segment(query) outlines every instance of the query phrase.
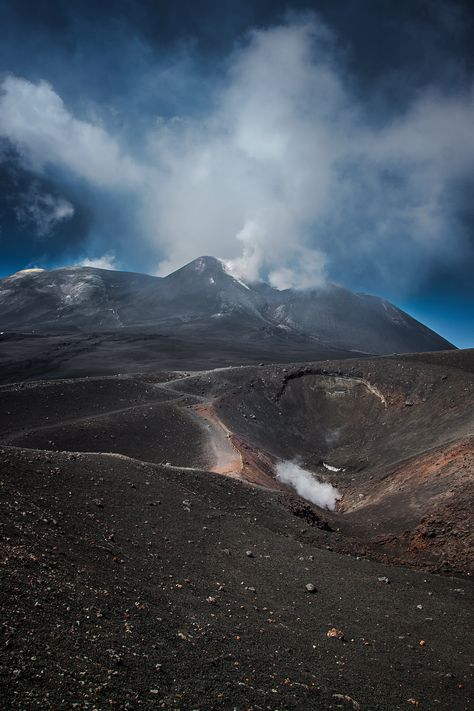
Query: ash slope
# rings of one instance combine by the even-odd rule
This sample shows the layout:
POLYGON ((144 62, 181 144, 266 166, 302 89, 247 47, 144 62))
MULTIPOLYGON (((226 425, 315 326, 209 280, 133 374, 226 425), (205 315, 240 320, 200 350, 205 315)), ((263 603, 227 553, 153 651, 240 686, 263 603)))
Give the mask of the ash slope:
POLYGON ((66 454, 1 448, 3 492, 2 521, 2 609, 1 708, 7 711, 83 708, 110 709, 235 709, 239 711, 266 709, 395 711, 411 708, 467 711, 472 708, 472 645, 473 603, 468 582, 424 574, 332 552, 305 538, 310 526, 291 513, 281 494, 255 489, 216 475, 179 470, 106 455, 66 454), (345 641, 326 635, 333 627, 343 632, 345 641), (318 591, 309 595, 304 588, 311 581, 318 591))
POLYGON ((294 340, 306 347, 307 357, 338 357, 338 353, 356 351, 375 354, 443 350, 452 347, 448 342, 385 300, 363 294, 356 294, 335 285, 308 291, 276 290, 263 283, 246 284, 229 273, 221 261, 212 257, 202 257, 164 278, 87 268, 69 268, 52 271, 26 270, 0 281, 0 329, 4 331, 47 333, 118 331, 131 328, 193 340, 233 342, 237 333, 244 342, 256 342, 262 347, 274 345, 280 353, 294 340))
POLYGON ((443 708, 464 711, 472 708, 472 582, 466 578, 472 570, 474 350, 412 356, 131 376, 45 381, 0 387, 0 464, 4 501, 2 508, 2 599, 6 651, 0 668, 4 709, 85 708, 238 709, 366 709, 443 708), (310 470, 336 484, 343 493, 342 508, 334 513, 321 510, 296 497, 272 478, 274 462, 297 455, 310 470), (333 627, 342 632, 345 640, 326 636, 333 627), (306 593, 305 584, 314 583, 317 593, 306 593), (324 462, 341 470, 327 471, 324 462))

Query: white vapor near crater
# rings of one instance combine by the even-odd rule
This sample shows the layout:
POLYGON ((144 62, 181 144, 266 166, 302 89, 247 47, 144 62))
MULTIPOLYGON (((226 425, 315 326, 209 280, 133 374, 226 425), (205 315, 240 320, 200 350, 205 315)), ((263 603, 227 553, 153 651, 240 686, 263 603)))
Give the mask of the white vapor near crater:
MULTIPOLYGON (((116 234, 122 262, 133 258, 138 240, 157 257, 149 271, 164 275, 201 254, 209 254, 222 258, 230 271, 247 282, 266 277, 275 288, 310 288, 324 284, 328 272, 343 259, 354 271, 367 265, 387 282, 395 278, 398 285, 420 278, 420 272, 434 255, 439 259, 461 250, 466 229, 459 218, 459 186, 474 173, 474 107, 472 90, 444 92, 431 87, 419 88, 411 102, 387 116, 374 116, 354 90, 350 68, 340 58, 336 37, 314 16, 305 15, 274 27, 251 31, 229 58, 206 109, 197 116, 179 116, 168 119, 151 116, 148 127, 137 135, 133 147, 101 119, 100 107, 76 117, 50 84, 7 75, 0 87, 0 135, 12 141, 27 167, 40 175, 54 168, 67 172, 97 191, 106 191, 109 209, 128 200, 134 234, 116 234)), ((119 253, 115 243, 105 247, 119 253)))
POLYGON ((310 472, 304 469, 296 463, 291 461, 284 461, 278 463, 276 467, 276 475, 278 480, 293 487, 300 496, 306 499, 319 507, 334 510, 336 506, 337 501, 341 496, 337 489, 327 482, 321 482, 310 472))

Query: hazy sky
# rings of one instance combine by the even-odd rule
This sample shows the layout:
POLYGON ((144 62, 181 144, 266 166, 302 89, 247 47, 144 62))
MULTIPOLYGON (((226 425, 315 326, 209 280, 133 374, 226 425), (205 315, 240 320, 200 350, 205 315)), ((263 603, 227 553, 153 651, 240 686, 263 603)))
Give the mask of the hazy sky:
POLYGON ((235 271, 248 280, 264 278, 278 288, 306 288, 332 280, 355 290, 385 296, 461 346, 474 346, 474 14, 469 3, 429 0, 329 0, 283 3, 268 0, 206 2, 107 0, 91 3, 81 0, 0 1, 0 276, 31 265, 49 267, 82 262, 162 275, 204 253, 232 260, 235 271))

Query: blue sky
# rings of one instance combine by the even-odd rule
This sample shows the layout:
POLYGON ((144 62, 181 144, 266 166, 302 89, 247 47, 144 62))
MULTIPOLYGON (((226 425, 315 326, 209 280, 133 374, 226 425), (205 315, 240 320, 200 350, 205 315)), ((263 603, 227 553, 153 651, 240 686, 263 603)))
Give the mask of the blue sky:
POLYGON ((0 276, 34 264, 48 268, 84 262, 161 275, 200 255, 211 254, 230 260, 244 279, 266 278, 276 287, 306 288, 329 281, 388 298, 459 346, 474 346, 474 201, 473 12, 469 3, 431 0, 330 0, 288 2, 252 1, 154 2, 54 0, 0 2, 0 276))

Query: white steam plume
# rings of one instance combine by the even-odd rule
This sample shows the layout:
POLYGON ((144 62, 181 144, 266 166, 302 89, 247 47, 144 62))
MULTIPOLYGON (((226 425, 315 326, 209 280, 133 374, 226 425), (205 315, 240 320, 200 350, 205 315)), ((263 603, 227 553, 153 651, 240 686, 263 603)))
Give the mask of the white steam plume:
POLYGON ((299 495, 318 506, 324 508, 331 510, 335 509, 337 500, 342 498, 337 489, 328 483, 318 481, 313 474, 304 469, 294 462, 287 461, 277 463, 276 470, 277 479, 283 483, 288 484, 294 488, 299 495))

